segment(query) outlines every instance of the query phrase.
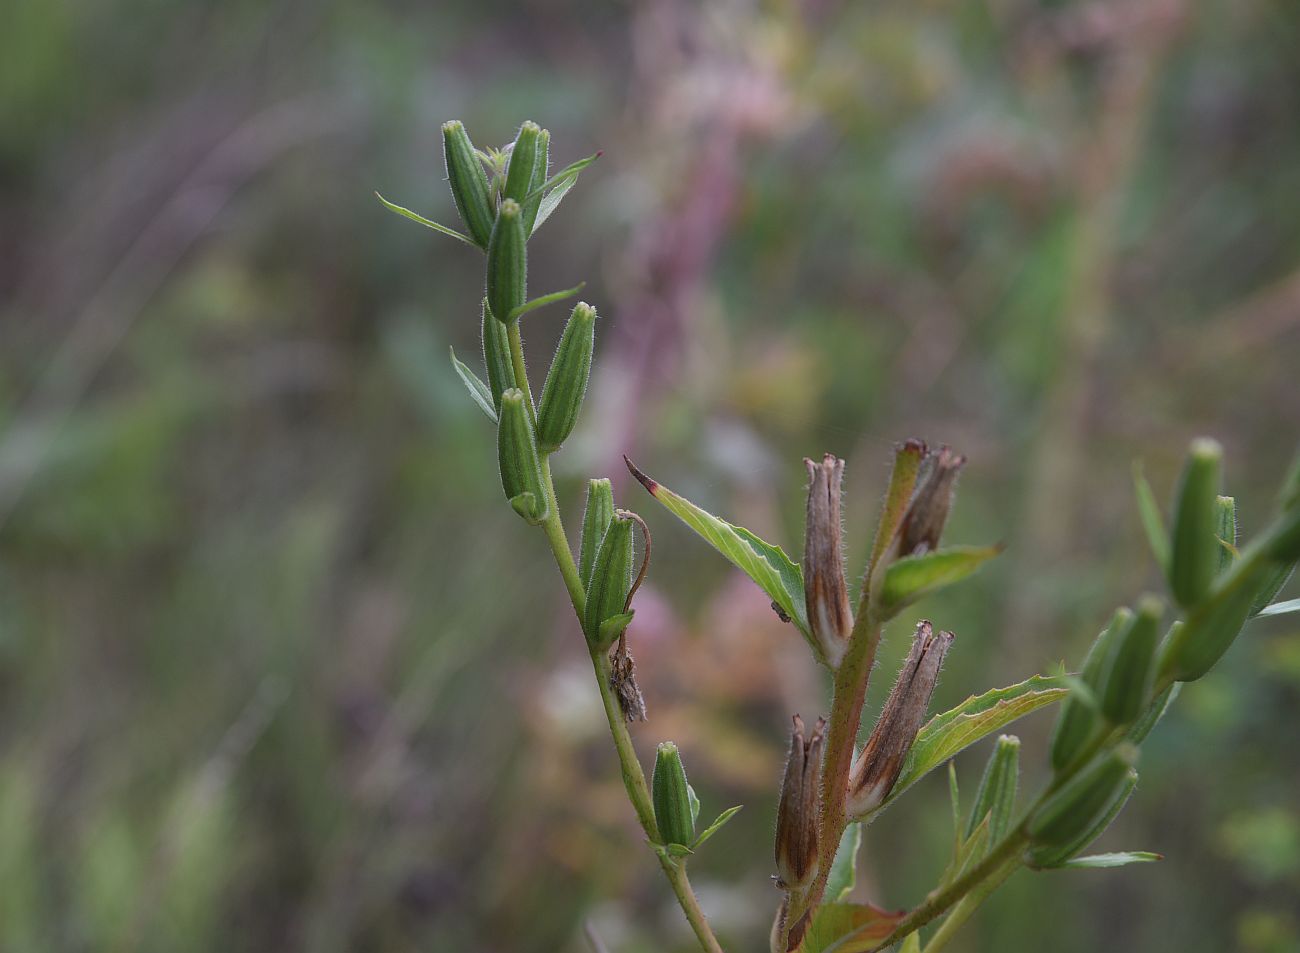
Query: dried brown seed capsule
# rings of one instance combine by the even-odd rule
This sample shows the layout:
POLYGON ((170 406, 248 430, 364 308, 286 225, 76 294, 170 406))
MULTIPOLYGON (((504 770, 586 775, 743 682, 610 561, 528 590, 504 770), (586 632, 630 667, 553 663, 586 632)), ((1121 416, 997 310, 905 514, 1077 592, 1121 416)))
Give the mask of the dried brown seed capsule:
POLYGON ((820 464, 805 458, 809 476, 803 567, 806 609, 812 632, 831 666, 838 665, 854 622, 846 585, 841 535, 842 531, 840 510, 842 479, 844 462, 827 453, 820 464))
POLYGON ((945 446, 926 458, 923 464, 925 472, 911 501, 899 529, 897 555, 901 557, 924 554, 937 548, 950 508, 957 477, 966 460, 965 456, 954 452, 945 446))
POLYGON ((871 735, 853 766, 849 781, 848 812, 850 816, 860 816, 879 806, 889 794, 902 770, 907 755, 925 716, 945 656, 955 636, 949 632, 935 633, 929 621, 921 621, 917 627, 912 647, 871 735))
POLYGON ((822 750, 826 721, 819 717, 811 736, 805 741, 803 720, 796 714, 793 718, 791 745, 783 782, 778 810, 775 849, 779 886, 785 889, 801 888, 811 882, 818 872, 817 828, 819 808, 820 774, 822 750))

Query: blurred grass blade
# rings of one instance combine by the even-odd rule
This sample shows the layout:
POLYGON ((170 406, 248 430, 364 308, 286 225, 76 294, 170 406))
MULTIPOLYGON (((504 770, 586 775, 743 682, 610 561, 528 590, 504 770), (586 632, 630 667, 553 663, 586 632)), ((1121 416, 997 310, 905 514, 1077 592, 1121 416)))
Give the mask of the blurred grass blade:
POLYGON ((1133 466, 1133 477, 1139 514, 1147 541, 1162 571, 1167 571, 1169 559, 1169 541, 1162 514, 1150 485, 1145 476, 1141 461, 1136 461, 1133 466))
POLYGON ((1258 617, 1281 615, 1300 612, 1300 599, 1295 599, 1287 601, 1272 604, 1265 607, 1255 614, 1258 617))
POLYGON ((1072 859, 1060 865, 1057 869, 1075 868, 1088 869, 1100 869, 1118 867, 1136 863, 1155 862, 1163 860, 1163 855, 1151 852, 1139 851, 1137 852, 1116 852, 1085 856, 1072 859))
POLYGON ((881 593, 882 605, 886 611, 895 611, 937 590, 961 580, 974 573, 981 565, 1001 552, 1001 546, 984 547, 951 547, 922 555, 903 558, 892 563, 885 572, 881 593))
POLYGON ((392 211, 409 219, 443 234, 457 239, 474 247, 479 247, 470 237, 460 232, 425 218, 419 214, 390 202, 379 193, 375 192, 376 196, 385 207, 392 211))
POLYGON ((451 360, 454 368, 475 402, 494 424, 498 419, 490 389, 473 371, 462 362, 458 360, 454 352, 454 348, 449 348, 451 360))
POLYGON ((1294 565, 1282 564, 1274 567, 1266 577, 1259 589, 1247 617, 1254 617, 1258 615, 1268 606, 1290 579, 1295 569, 1294 565))

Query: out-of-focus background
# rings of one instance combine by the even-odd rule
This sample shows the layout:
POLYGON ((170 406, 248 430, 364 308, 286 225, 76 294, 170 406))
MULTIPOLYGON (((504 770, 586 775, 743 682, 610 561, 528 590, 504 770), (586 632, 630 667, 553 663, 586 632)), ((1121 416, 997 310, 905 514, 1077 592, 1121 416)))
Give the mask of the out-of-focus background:
MULTIPOLYGON (((870 698, 878 705, 920 614, 959 633, 935 705, 1077 659, 1113 606, 1160 584, 1136 523, 1129 468, 1139 458, 1163 500, 1193 434, 1222 440, 1245 535, 1259 528, 1300 429, 1300 6, 1275 0, 883 2, 197 2, 22 0, 7 9, 0 56, 0 950, 25 951, 585 951, 588 922, 613 953, 691 950, 691 940, 625 803, 584 653, 542 541, 505 506, 495 472, 493 432, 452 374, 446 348, 476 354, 479 254, 383 211, 372 192, 454 224, 442 168, 440 122, 461 117, 480 145, 505 143, 528 117, 551 128, 558 163, 605 150, 534 244, 532 287, 540 292, 582 280, 602 315, 594 384, 577 435, 556 461, 571 527, 583 477, 608 474, 655 531, 655 559, 631 635, 651 720, 633 730, 644 761, 661 739, 678 741, 707 816, 738 802, 746 808, 692 864, 693 879, 729 950, 763 949, 777 894, 769 882, 773 810, 789 715, 825 710, 825 686, 798 639, 755 590, 622 474, 619 453, 701 504, 799 553, 804 455, 847 457, 846 519, 856 576, 894 441, 914 434, 969 454, 949 540, 1009 544, 997 566, 901 619, 891 632, 870 698)), ((1147 746, 1140 792, 1101 846, 1165 852, 1161 866, 1015 877, 964 931, 955 950, 1300 951, 1300 637, 1286 618, 1251 625, 1218 671, 1192 686, 1147 746)), ((891 908, 916 903, 943 864, 950 836, 946 784, 935 775, 867 833, 860 893, 891 908)), ((1049 714, 1021 723, 1027 788, 1042 781, 1049 714)), ((534 372, 541 373, 566 309, 527 318, 534 372)), ((959 779, 973 791, 987 747, 959 759, 959 779)))

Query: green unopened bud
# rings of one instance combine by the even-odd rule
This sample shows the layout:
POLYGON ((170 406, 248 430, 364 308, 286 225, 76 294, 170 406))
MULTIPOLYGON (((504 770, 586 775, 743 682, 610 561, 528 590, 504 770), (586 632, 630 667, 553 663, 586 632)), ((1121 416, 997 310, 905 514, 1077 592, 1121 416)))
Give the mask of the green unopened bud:
POLYGON ((1031 846, 1026 858, 1031 867, 1042 868, 1058 867, 1074 857, 1104 833, 1121 811, 1134 791, 1138 781, 1138 773, 1130 768, 1123 777, 1119 786, 1111 796, 1104 809, 1089 826, 1073 839, 1059 846, 1042 844, 1031 846))
POLYGON ((485 298, 483 302, 483 309, 481 333, 482 346, 489 387, 496 408, 499 412, 502 393, 516 386, 506 325, 494 317, 485 298))
POLYGON ((507 198, 502 204, 493 227, 488 245, 487 278, 487 296, 490 310, 499 321, 509 323, 513 312, 524 304, 526 299, 526 242, 521 209, 518 202, 507 198))
POLYGON ((1014 809, 1017 794, 1020 740, 1015 736, 1001 735, 998 740, 984 771, 968 823, 966 837, 970 837, 987 816, 989 819, 989 844, 997 843, 1008 830, 1014 809))
POLYGON ((537 156, 528 198, 522 203, 526 236, 532 234, 540 208, 542 197, 541 189, 549 177, 550 162, 549 158, 550 134, 548 130, 542 129, 539 134, 537 144, 537 156))
POLYGON ((522 124, 510 153, 503 193, 504 197, 513 200, 522 205, 532 189, 535 170, 538 163, 538 147, 541 136, 541 129, 536 123, 529 121, 522 124))
POLYGON ((584 617, 584 630, 588 638, 595 643, 600 637, 601 623, 624 613, 628 594, 631 589, 633 557, 633 520, 615 512, 597 550, 587 587, 584 617))
POLYGON ((1164 607, 1160 599, 1148 596, 1139 602, 1137 615, 1119 636, 1109 641, 1101 664, 1096 689, 1103 715, 1114 725, 1127 725, 1137 719, 1146 706, 1151 689, 1158 636, 1158 626, 1164 607))
POLYGON ((1258 560, 1252 566, 1240 565, 1221 577, 1211 593, 1189 613, 1183 625, 1172 629, 1161 650, 1161 673, 1172 676, 1180 681, 1192 681, 1201 677, 1213 667, 1233 643, 1247 619, 1261 589, 1272 577, 1275 567, 1266 561, 1258 560))
POLYGON ((558 449, 573 430, 584 399, 589 377, 594 346, 594 330, 596 310, 584 302, 575 307, 564 329, 542 389, 538 410, 537 427, 539 449, 546 454, 558 449))
POLYGON ((1117 793, 1123 788, 1137 758, 1137 748, 1125 742, 1102 756, 1078 773, 1047 799, 1029 818, 1027 832, 1036 846, 1067 846, 1093 828, 1097 821, 1105 816, 1117 793))
MULTIPOLYGON (((1100 724, 1100 716, 1082 700, 1072 696, 1066 698, 1054 729, 1051 746, 1051 765, 1058 773, 1071 764, 1091 739, 1100 724)), ((1132 623, 1134 614, 1127 608, 1121 608, 1116 611, 1107 627, 1099 634, 1090 648, 1079 674, 1082 681, 1090 688, 1096 689, 1112 641, 1120 638, 1132 623)))
POLYGON ((492 229, 494 216, 486 173, 461 122, 451 121, 443 125, 445 162, 450 186, 457 209, 474 242, 483 249, 487 247, 492 229))
POLYGON ((1235 499, 1230 496, 1217 496, 1216 501, 1216 534, 1218 546, 1218 560, 1215 573, 1222 573, 1231 566, 1236 557, 1236 549, 1238 536, 1235 503, 1235 499))
POLYGON ((1216 535, 1219 519, 1219 509, 1216 500, 1221 480, 1222 447, 1215 441, 1205 437, 1193 441, 1181 478, 1175 504, 1170 547, 1169 582, 1174 595, 1180 605, 1190 607, 1200 601, 1208 592, 1219 562, 1220 547, 1216 535))
POLYGON ((600 544, 614 516, 614 505, 611 480, 605 478, 589 480, 583 520, 581 530, 581 539, 579 555, 579 575, 585 590, 589 584, 591 571, 600 544))
POLYGON ((527 405, 527 399, 519 388, 510 388, 503 393, 499 412, 498 435, 498 460, 503 489, 513 508, 530 523, 540 523, 548 517, 548 500, 544 487, 541 467, 527 405))
POLYGON ((694 840, 695 824, 688 782, 677 746, 671 742, 665 742, 658 745, 656 759, 652 777, 652 802, 661 845, 678 844, 689 846, 694 840))

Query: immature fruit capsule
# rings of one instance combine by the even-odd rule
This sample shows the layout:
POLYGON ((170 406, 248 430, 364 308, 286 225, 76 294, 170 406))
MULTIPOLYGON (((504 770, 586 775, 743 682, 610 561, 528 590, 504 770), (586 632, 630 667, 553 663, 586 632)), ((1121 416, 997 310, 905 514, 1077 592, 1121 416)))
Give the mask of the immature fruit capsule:
POLYGON ((537 159, 534 165, 533 175, 529 193, 531 197, 521 202, 524 218, 525 234, 531 236, 539 211, 542 198, 541 190, 548 178, 550 165, 549 158, 550 134, 548 130, 541 129, 538 137, 537 148, 537 159))
POLYGON ((451 121, 443 125, 445 162, 450 186, 457 209, 473 240, 481 248, 487 248, 492 228, 494 216, 486 173, 461 122, 451 121))
MULTIPOLYGON (((1053 769, 1059 772, 1070 764, 1090 740, 1099 724, 1098 715, 1081 700, 1072 696, 1065 699, 1053 733, 1050 758, 1053 769)), ((1121 608, 1116 611, 1107 627, 1099 634, 1090 648, 1080 672, 1080 678, 1090 688, 1096 689, 1103 665, 1108 657, 1111 643, 1121 638, 1133 621, 1133 614, 1128 608, 1121 608)))
POLYGON ((1203 676, 1214 666, 1235 640, 1246 621, 1261 589, 1272 576, 1274 569, 1269 563, 1261 561, 1252 568, 1236 567, 1222 578, 1211 594, 1190 612, 1183 624, 1170 633, 1161 650, 1161 673, 1172 676, 1179 681, 1193 681, 1203 676))
POLYGON ((689 845, 694 841, 695 825, 688 782, 677 746, 671 742, 665 742, 658 745, 656 759, 652 777, 652 801, 661 844, 689 845))
POLYGON ((997 843, 1008 829, 1015 804, 1018 784, 1018 766, 1020 742, 1016 736, 1003 735, 998 738, 997 743, 984 771, 967 826, 966 837, 970 837, 987 816, 989 820, 989 843, 997 843))
POLYGON ((498 435, 498 460, 503 489, 512 507, 530 523, 540 523, 548 517, 547 498, 544 489, 542 473, 531 422, 528 415, 527 399, 519 388, 510 388, 503 393, 499 412, 498 435))
POLYGON ((596 554, 587 588, 584 618, 584 630, 590 640, 598 640, 601 623, 623 612, 630 588, 633 559, 632 519, 616 514, 610 522, 596 554))
POLYGON ((1109 641, 1101 665, 1096 687, 1103 715, 1114 725, 1126 725, 1136 720, 1147 704, 1152 682, 1159 621, 1165 607, 1157 597, 1145 597, 1139 602, 1137 615, 1129 626, 1116 638, 1109 641))
POLYGON ((487 247, 487 297, 490 310, 497 319, 508 324, 514 311, 526 302, 526 242, 521 209, 518 203, 510 198, 502 202, 487 247))
POLYGON ((599 546, 614 516, 614 504, 612 492, 612 485, 609 479, 602 478, 589 480, 581 532, 581 539, 579 555, 579 576, 585 589, 589 584, 591 572, 599 546))
POLYGON ((818 718, 810 738, 805 739, 803 720, 796 713, 793 717, 792 739, 778 806, 775 851, 779 888, 794 889, 805 886, 813 880, 818 870, 817 830, 820 798, 820 774, 826 721, 818 718))
POLYGON ((489 387, 496 408, 499 412, 502 393, 516 386, 506 325, 494 317, 485 298, 483 304, 481 335, 483 352, 489 387))
POLYGON ((1207 594, 1218 566, 1221 547, 1216 538, 1219 510, 1216 500, 1221 479, 1222 447, 1215 441, 1205 437, 1193 441, 1180 481, 1171 533, 1169 580, 1174 596, 1182 607, 1192 607, 1207 594))
POLYGON ((510 154, 503 193, 504 197, 510 199, 522 205, 532 188, 535 170, 538 163, 538 148, 542 131, 536 123, 527 120, 520 128, 510 154))
POLYGON ((595 309, 584 302, 575 307, 563 331, 554 357, 543 386, 538 408, 537 427, 539 449, 544 453, 552 452, 559 448, 574 428, 587 388, 594 346, 595 309))
POLYGON ((1066 846, 1092 828, 1097 821, 1105 816, 1117 792, 1121 790, 1137 758, 1137 748, 1125 742, 1096 760, 1067 782, 1041 805, 1030 817, 1026 831, 1036 846, 1066 846))
POLYGON ((1104 833, 1123 808, 1132 794, 1138 782, 1138 772, 1130 768, 1124 776, 1118 788, 1111 797, 1105 808, 1091 825, 1072 840, 1060 846, 1042 844, 1031 846, 1027 858, 1031 867, 1046 868, 1060 866, 1075 856, 1104 833))

